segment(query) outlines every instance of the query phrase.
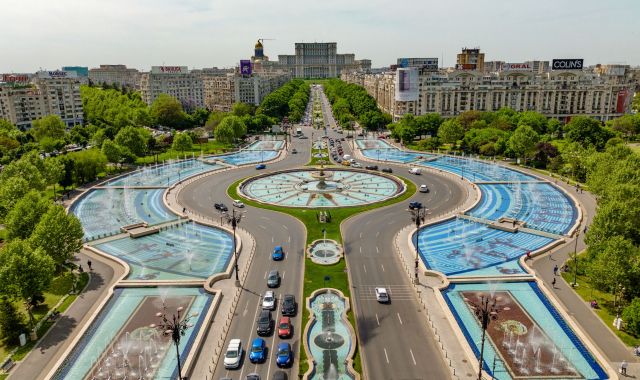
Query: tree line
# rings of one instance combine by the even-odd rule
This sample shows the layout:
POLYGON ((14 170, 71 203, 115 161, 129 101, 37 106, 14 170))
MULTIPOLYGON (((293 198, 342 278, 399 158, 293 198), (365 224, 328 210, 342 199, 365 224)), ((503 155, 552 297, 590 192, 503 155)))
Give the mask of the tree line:
POLYGON ((336 120, 340 125, 346 128, 351 128, 354 122, 358 122, 360 126, 368 130, 377 130, 386 126, 391 122, 391 116, 380 111, 374 98, 368 94, 364 88, 358 85, 347 83, 338 79, 331 79, 323 83, 324 91, 328 99, 332 105, 333 113, 336 120))

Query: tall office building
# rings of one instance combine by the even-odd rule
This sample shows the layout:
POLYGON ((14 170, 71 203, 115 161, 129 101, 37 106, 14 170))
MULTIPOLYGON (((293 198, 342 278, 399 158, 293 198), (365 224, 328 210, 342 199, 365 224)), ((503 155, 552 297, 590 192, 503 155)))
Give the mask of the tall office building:
POLYGON ((127 68, 126 65, 117 64, 115 65, 102 65, 98 68, 90 68, 88 75, 89 79, 94 83, 99 85, 102 84, 113 85, 115 84, 121 87, 139 88, 140 73, 137 69, 131 68, 127 68))
POLYGON ((461 70, 476 70, 481 72, 484 71, 484 60, 485 54, 480 52, 480 48, 475 48, 471 49, 467 48, 463 48, 461 53, 457 54, 456 69, 461 70))
POLYGON ((278 60, 280 67, 289 70, 294 78, 326 78, 339 77, 343 71, 369 71, 371 67, 371 61, 366 59, 364 60, 356 60, 354 54, 337 54, 337 42, 330 42, 326 43, 295 43, 295 55, 279 55, 278 60))
POLYGON ((186 110, 190 111, 199 108, 205 108, 204 97, 204 83, 199 73, 191 73, 186 66, 152 66, 151 71, 147 73, 142 73, 140 81, 140 87, 142 98, 147 104, 151 104, 160 94, 166 94, 178 99, 186 110))

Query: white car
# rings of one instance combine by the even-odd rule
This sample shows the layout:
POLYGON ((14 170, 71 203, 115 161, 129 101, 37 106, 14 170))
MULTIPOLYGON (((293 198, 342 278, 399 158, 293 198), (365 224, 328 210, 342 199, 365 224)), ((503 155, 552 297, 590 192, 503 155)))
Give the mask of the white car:
POLYGON ((275 304, 276 300, 275 299, 275 295, 273 291, 266 291, 263 298, 262 305, 262 309, 269 310, 274 310, 275 308, 275 304))
POLYGON ((238 368, 240 364, 243 352, 241 340, 239 339, 231 339, 231 340, 225 354, 224 359, 224 367, 229 369, 230 368, 238 368))
POLYGON ((390 301, 389 295, 385 287, 376 287, 375 290, 376 300, 381 303, 386 303, 390 301))
POLYGON ((421 174, 421 169, 416 167, 414 167, 409 170, 409 172, 410 174, 419 175, 421 174))
POLYGON ((235 207, 240 208, 244 208, 245 206, 243 202, 239 200, 234 200, 232 204, 235 207))
POLYGON ((358 168, 362 168, 362 165, 360 163, 356 162, 352 162, 351 165, 351 167, 358 168))
POLYGON ((423 184, 419 187, 419 192, 424 193, 428 193, 429 191, 429 187, 428 189, 427 185, 423 184))

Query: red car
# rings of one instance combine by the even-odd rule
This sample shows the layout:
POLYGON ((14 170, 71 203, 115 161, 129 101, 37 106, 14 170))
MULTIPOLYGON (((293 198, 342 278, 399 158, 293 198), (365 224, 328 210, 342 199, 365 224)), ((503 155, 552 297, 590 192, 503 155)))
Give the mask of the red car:
POLYGON ((292 333, 292 326, 290 317, 284 316, 280 318, 278 325, 278 336, 281 338, 287 338, 291 337, 292 333))

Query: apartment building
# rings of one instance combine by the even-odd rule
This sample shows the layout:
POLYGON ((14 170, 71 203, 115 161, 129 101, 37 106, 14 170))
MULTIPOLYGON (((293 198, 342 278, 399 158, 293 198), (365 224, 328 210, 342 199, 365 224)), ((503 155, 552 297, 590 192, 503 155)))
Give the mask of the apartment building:
POLYGON ((89 69, 88 76, 91 82, 99 85, 102 84, 113 85, 115 84, 121 87, 139 88, 140 72, 136 69, 132 68, 128 68, 124 65, 120 64, 112 65, 104 64, 97 68, 93 68, 89 69))
POLYGON ((167 94, 179 100, 187 111, 205 107, 204 84, 200 73, 191 73, 186 66, 152 66, 150 72, 141 74, 140 81, 140 89, 142 98, 147 104, 151 104, 160 94, 167 94))

